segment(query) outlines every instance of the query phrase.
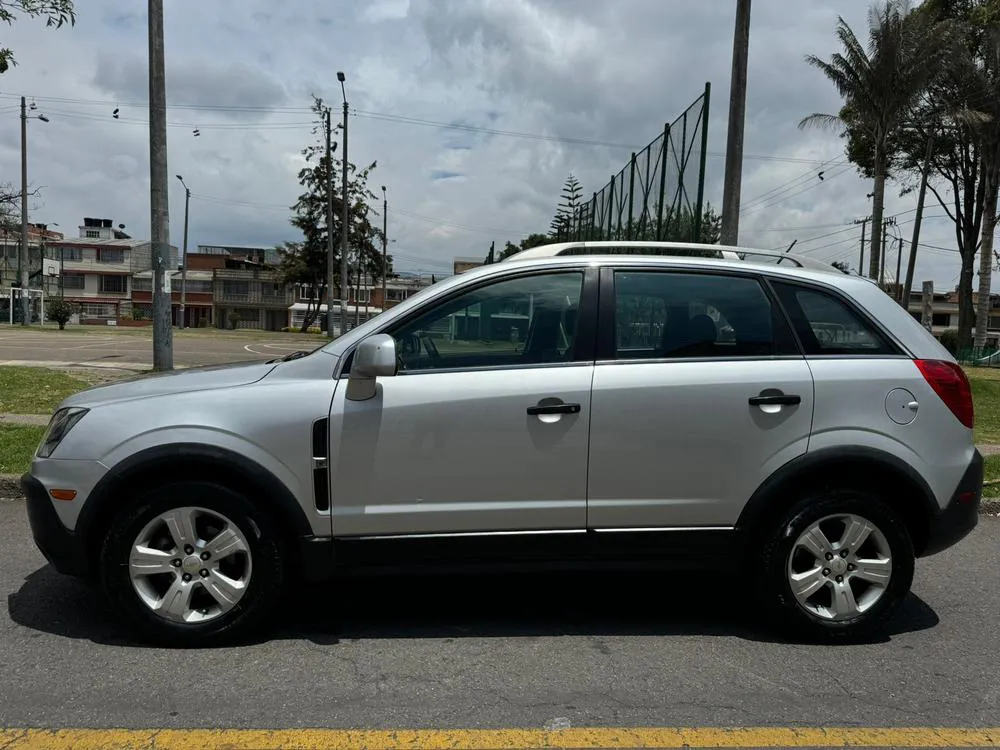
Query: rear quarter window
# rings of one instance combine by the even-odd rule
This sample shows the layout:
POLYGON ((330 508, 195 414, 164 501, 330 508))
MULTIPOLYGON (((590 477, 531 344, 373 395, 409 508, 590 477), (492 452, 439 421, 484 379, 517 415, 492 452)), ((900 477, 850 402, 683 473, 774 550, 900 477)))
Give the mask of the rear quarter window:
POLYGON ((772 284, 792 322, 794 329, 802 344, 805 354, 815 356, 819 355, 892 356, 901 354, 898 348, 869 320, 855 308, 839 296, 816 288, 778 282, 772 284))

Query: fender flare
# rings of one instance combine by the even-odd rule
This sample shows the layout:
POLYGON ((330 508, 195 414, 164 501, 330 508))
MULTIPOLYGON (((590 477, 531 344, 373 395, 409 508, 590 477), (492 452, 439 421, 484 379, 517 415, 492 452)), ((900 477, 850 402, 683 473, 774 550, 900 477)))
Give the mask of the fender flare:
POLYGON ((197 443, 171 443, 142 450, 115 464, 95 486, 82 509, 74 531, 85 539, 89 539, 95 525, 104 516, 109 504, 118 502, 118 490, 142 473, 193 460, 223 465, 241 474, 267 498, 271 507, 296 537, 305 537, 312 533, 310 524, 305 512, 289 489, 272 473, 255 462, 233 451, 215 446, 197 443))

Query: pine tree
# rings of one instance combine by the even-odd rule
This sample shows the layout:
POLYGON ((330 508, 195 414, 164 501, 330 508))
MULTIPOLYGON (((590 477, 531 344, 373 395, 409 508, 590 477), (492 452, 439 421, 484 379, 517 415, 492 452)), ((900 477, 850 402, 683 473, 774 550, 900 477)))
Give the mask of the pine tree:
POLYGON ((582 187, 576 177, 571 173, 565 182, 556 213, 550 226, 550 236, 558 241, 569 240, 576 220, 581 201, 582 187))

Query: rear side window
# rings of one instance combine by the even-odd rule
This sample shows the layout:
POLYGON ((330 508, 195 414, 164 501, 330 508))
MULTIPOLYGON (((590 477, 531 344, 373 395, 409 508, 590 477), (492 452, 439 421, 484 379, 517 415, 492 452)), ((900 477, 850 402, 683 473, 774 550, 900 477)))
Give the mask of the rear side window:
POLYGON ((841 299, 834 295, 820 290, 791 284, 773 283, 774 288, 786 309, 807 355, 860 355, 879 356, 899 354, 895 346, 873 325, 841 299))
POLYGON ((616 271, 615 276, 615 359, 626 359, 765 357, 798 353, 790 331, 757 279, 737 276, 649 271, 616 271))

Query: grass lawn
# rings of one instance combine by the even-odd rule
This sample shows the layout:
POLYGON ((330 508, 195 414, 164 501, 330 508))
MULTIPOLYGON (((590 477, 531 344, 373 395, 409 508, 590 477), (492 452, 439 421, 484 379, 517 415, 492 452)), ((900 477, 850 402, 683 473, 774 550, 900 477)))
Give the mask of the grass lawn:
POLYGON ((46 428, 38 426, 28 426, 9 424, 0 424, 0 474, 21 474, 29 468, 33 455, 41 440, 46 428))
POLYGON ((20 414, 50 414, 63 399, 87 387, 90 383, 59 371, 38 367, 26 367, 0 366, 0 412, 20 414))
POLYGON ((977 443, 994 444, 1000 444, 1000 368, 966 367, 966 371, 969 377, 975 405, 975 438, 977 443))

